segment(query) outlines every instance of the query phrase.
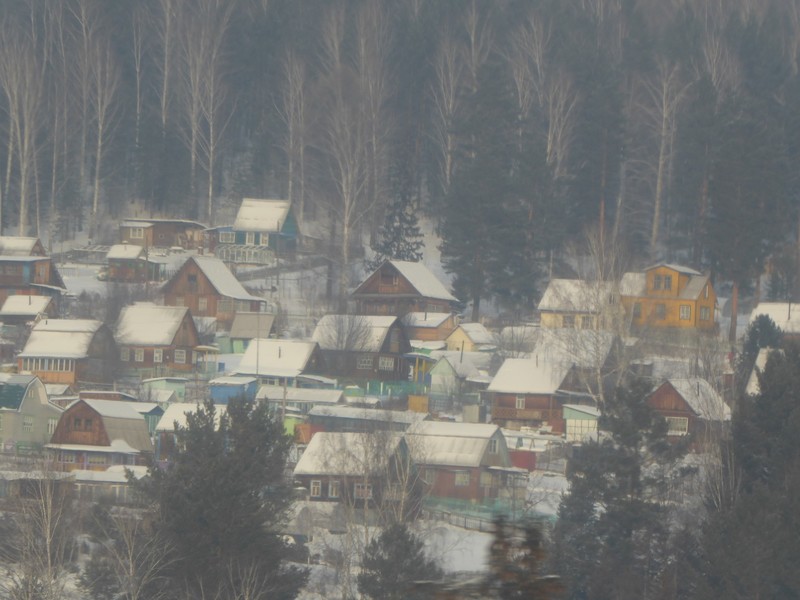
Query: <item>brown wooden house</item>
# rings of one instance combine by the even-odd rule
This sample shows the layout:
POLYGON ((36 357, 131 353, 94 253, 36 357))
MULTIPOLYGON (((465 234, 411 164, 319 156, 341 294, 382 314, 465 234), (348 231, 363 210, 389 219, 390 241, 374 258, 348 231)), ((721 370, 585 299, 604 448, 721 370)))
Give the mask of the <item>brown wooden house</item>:
POLYGON ((647 403, 652 409, 666 419, 668 428, 667 433, 668 437, 677 438, 689 435, 693 437, 693 444, 701 443, 710 437, 712 433, 718 432, 730 422, 731 411, 720 395, 708 382, 701 378, 667 379, 648 396, 647 403))
POLYGON ((138 245, 148 248, 157 247, 164 248, 179 247, 185 249, 194 249, 203 246, 203 236, 206 226, 197 222, 180 219, 164 219, 128 218, 121 223, 119 233, 120 242, 128 244, 138 245))
POLYGON ((74 385, 78 386, 111 383, 118 358, 117 349, 111 330, 101 322, 93 320, 43 319, 35 325, 22 352, 17 357, 19 373, 27 373, 36 375, 45 383, 74 385))
POLYGON ((401 317, 411 312, 452 313, 458 302, 439 279, 421 262, 387 260, 352 293, 352 298, 357 304, 357 313, 365 315, 392 315, 401 317))
POLYGON ((127 403, 110 400, 87 400, 78 400, 68 407, 59 420, 50 442, 46 446, 59 469, 69 471, 75 469, 105 470, 112 465, 145 465, 152 455, 153 446, 145 419, 127 403))
POLYGON ((311 339, 318 343, 323 356, 327 374, 334 376, 365 380, 395 381, 408 379, 409 365, 404 355, 412 350, 399 318, 392 316, 341 315, 326 315, 318 323, 311 339))
POLYGON ((418 340, 426 342, 433 341, 444 341, 455 329, 458 324, 456 315, 452 313, 439 313, 411 312, 402 317, 402 322, 409 340, 418 340))
POLYGON ((121 366, 125 371, 135 373, 145 378, 167 375, 174 375, 193 371, 195 349, 199 343, 198 333, 188 308, 184 307, 162 306, 144 302, 123 307, 116 328, 116 341, 119 348, 121 366))
POLYGON ((194 317, 216 317, 218 329, 229 330, 236 312, 264 312, 266 305, 265 301, 249 293, 220 259, 210 256, 191 256, 163 287, 164 303, 169 306, 184 306, 189 308, 194 317))

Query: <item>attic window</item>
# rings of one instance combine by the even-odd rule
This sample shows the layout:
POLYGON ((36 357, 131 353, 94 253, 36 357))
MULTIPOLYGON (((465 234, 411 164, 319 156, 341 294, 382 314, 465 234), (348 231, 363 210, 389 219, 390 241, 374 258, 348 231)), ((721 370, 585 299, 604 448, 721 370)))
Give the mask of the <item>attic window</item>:
POLYGON ((383 285, 393 285, 391 286, 397 285, 397 275, 390 270, 386 269, 381 271, 380 276, 380 283, 383 285))
POLYGON ((661 290, 663 285, 662 283, 663 279, 661 275, 654 275, 653 280, 653 290, 661 290))
POLYGON ((664 289, 667 290, 671 290, 672 285, 672 279, 671 275, 665 275, 664 278, 664 289))
POLYGON ((489 440, 488 452, 492 454, 497 454, 498 450, 498 442, 496 438, 493 438, 489 440))

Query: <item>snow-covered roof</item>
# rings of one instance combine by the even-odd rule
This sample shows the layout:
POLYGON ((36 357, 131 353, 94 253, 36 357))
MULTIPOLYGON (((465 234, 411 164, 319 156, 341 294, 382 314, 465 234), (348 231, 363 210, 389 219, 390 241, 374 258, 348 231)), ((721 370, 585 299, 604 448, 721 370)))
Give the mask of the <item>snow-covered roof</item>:
MULTIPOLYGON (((67 412, 78 402, 83 402, 97 412, 102 418, 106 433, 111 442, 109 452, 137 452, 141 451, 152 452, 153 448, 146 422, 141 414, 133 409, 130 402, 109 400, 85 399, 77 401, 68 407, 67 412)), ((96 452, 97 446, 90 445, 89 448, 96 452)))
POLYGON ((685 266, 672 263, 665 263, 661 262, 651 266, 644 269, 645 271, 649 271, 658 268, 664 267, 686 275, 693 276, 697 276, 701 275, 701 273, 691 268, 685 266))
POLYGON ((726 421, 731 419, 731 411, 718 392, 705 380, 701 378, 690 378, 688 379, 668 379, 669 382, 699 417, 707 420, 726 421))
POLYGON ((695 300, 700 296, 710 279, 710 275, 704 275, 698 274, 696 275, 691 275, 687 284, 681 291, 679 297, 683 299, 695 300))
POLYGON ((46 311, 52 300, 50 296, 12 295, 7 298, 0 310, 0 319, 4 316, 29 316, 33 317, 46 311))
POLYGON ((641 297, 646 294, 646 274, 642 272, 627 272, 622 277, 620 283, 620 293, 622 296, 641 297))
POLYGON ((569 371, 570 366, 560 360, 554 361, 543 358, 507 358, 503 363, 487 389, 492 392, 515 394, 553 394, 558 390, 569 371))
POLYGON ((289 200, 275 199, 262 199, 244 198, 240 206, 233 226, 234 230, 245 231, 270 232, 280 232, 289 214, 290 204, 289 200))
POLYGON ((407 327, 426 328, 436 328, 443 324, 451 315, 451 313, 415 312, 409 312, 402 319, 403 325, 407 327))
MULTIPOLYGON (((415 463, 422 465, 432 465, 466 467, 477 467, 482 464, 490 439, 501 431, 497 425, 428 421, 415 424, 406 434, 408 446, 415 463)), ((499 466, 510 466, 510 464, 499 466)))
POLYGON ((255 377, 231 375, 233 376, 224 376, 215 378, 209 381, 209 385, 214 386, 245 386, 257 381, 255 377))
MULTIPOLYGON (((165 411, 156 427, 156 432, 175 432, 177 422, 178 428, 185 428, 187 425, 187 414, 196 413, 200 405, 196 403, 174 403, 166 407, 165 411)), ((227 413, 227 407, 224 405, 215 405, 215 423, 218 428, 221 416, 227 413)))
POLYGON ((591 416, 599 418, 601 414, 600 410, 595 407, 586 405, 570 404, 562 404, 563 408, 568 408, 578 412, 584 413, 591 416))
POLYGON ((314 475, 323 474, 345 476, 385 475, 391 459, 403 442, 403 438, 399 434, 347 432, 316 432, 294 468, 294 475, 314 475))
POLYGON ((148 471, 148 467, 139 465, 113 465, 102 471, 83 469, 77 469, 69 472, 76 482, 87 483, 116 483, 123 484, 128 483, 128 473, 131 472, 135 479, 140 479, 146 475, 148 471))
POLYGON ((343 399, 343 391, 338 389, 297 388, 272 385, 262 385, 257 392, 256 399, 274 402, 282 402, 284 399, 284 394, 287 402, 298 403, 326 404, 337 404, 343 399))
POLYGON ((149 228, 153 227, 153 223, 145 220, 126 219, 121 222, 121 227, 125 227, 127 228, 134 227, 149 228))
POLYGON ((336 406, 316 406, 309 411, 309 416, 320 416, 367 421, 404 424, 409 425, 421 422, 428 418, 428 414, 411 411, 402 411, 352 407, 335 405, 336 406))
POLYGON ((426 298, 441 299, 457 303, 457 299, 449 292, 441 281, 421 262, 416 262, 392 260, 389 263, 396 268, 404 278, 408 280, 418 293, 426 298))
POLYGON ((5 256, 31 256, 35 248, 38 238, 32 237, 0 236, 0 255, 5 256))
POLYGON ((461 362, 463 357, 465 362, 468 361, 476 368, 482 370, 486 370, 490 368, 492 361, 492 353, 482 352, 462 352, 458 350, 440 350, 430 352, 430 357, 438 361, 443 358, 447 358, 452 367, 461 362))
POLYGON ((759 376, 764 370, 769 357, 772 352, 782 352, 782 350, 771 348, 760 348, 752 370, 750 374, 746 385, 745 392, 749 395, 756 395, 760 394, 760 389, 759 376))
POLYGON ((275 317, 275 314, 252 312, 237 312, 232 323, 229 337, 232 339, 242 339, 267 338, 271 333, 275 317))
POLYGON ((141 419, 140 413, 134 410, 131 406, 129 402, 113 400, 87 399, 75 401, 78 402, 84 402, 92 408, 99 414, 104 417, 124 419, 132 419, 136 420, 141 419))
POLYGON ((788 302, 760 302, 751 313, 749 322, 752 324, 760 315, 766 315, 785 333, 792 335, 796 334, 800 334, 800 304, 788 302))
POLYGON ((454 356, 451 355, 440 358, 431 370, 432 374, 436 370, 440 363, 445 362, 450 365, 450 366, 458 378, 465 379, 469 377, 478 377, 482 373, 475 365, 467 355, 462 357, 458 355, 454 356))
POLYGON ((493 334, 481 323, 462 323, 456 328, 463 331, 466 335, 474 344, 483 345, 496 345, 496 340, 493 334))
POLYGON ((206 255, 200 256, 193 256, 188 260, 193 260, 208 279, 212 285, 220 295, 238 300, 253 300, 264 302, 262 298, 254 296, 247 291, 228 268, 223 261, 218 258, 206 255))
POLYGON ((95 333, 104 325, 100 321, 84 319, 45 319, 35 325, 28 340, 19 356, 24 358, 33 357, 53 357, 78 359, 88 356, 90 346, 95 333))
POLYGON ((279 377, 295 377, 304 371, 317 345, 314 341, 257 338, 251 341, 236 370, 236 374, 279 377))
POLYGON ((121 345, 144 346, 169 346, 174 343, 175 338, 188 311, 187 307, 167 306, 162 306, 144 302, 126 306, 121 311, 116 328, 116 342, 121 345))
POLYGON ((611 282, 601 281, 586 281, 578 279, 553 279, 549 283, 538 306, 539 311, 577 312, 582 313, 597 313, 612 300, 616 293, 615 286, 611 282))
POLYGON ((144 253, 144 247, 132 244, 117 244, 112 246, 107 253, 107 259, 111 260, 112 259, 120 260, 127 259, 136 259, 144 253))
MULTIPOLYGON (((56 450, 63 450, 77 452, 86 452, 124 454, 139 454, 142 450, 131 445, 124 439, 116 438, 111 440, 110 445, 73 444, 65 444, 49 443, 45 445, 46 448, 56 450)), ((149 449, 145 447, 144 451, 152 452, 152 444, 149 449)))
POLYGON ((346 315, 326 315, 320 319, 312 335, 312 340, 318 343, 321 349, 328 350, 345 350, 369 352, 379 352, 384 343, 392 325, 397 321, 397 317, 391 316, 356 315, 344 314, 346 315))

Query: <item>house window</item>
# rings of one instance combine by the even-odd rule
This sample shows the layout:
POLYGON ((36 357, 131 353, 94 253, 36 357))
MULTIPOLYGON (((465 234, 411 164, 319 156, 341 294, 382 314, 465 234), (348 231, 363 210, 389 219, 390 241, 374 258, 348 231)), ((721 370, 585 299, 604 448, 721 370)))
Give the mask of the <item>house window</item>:
POLYGON ((75 454, 71 452, 67 452, 61 451, 59 454, 59 462, 66 463, 75 463, 75 454))
POLYGON ((562 323, 564 328, 574 328, 575 326, 575 317, 571 315, 566 315, 562 317, 562 323))
POLYGON ((163 361, 163 349, 158 348, 153 350, 153 362, 156 363, 162 363, 163 361))
POLYGON ((86 431, 90 431, 92 428, 92 419, 85 419, 84 422, 84 428, 86 431))
POLYGON ((255 243, 255 233, 253 232, 247 232, 246 235, 246 244, 249 245, 254 245, 255 243))
POLYGON ((130 230, 130 235, 131 239, 143 239, 144 237, 144 229, 141 227, 131 227, 130 230))
POLYGON ((663 279, 661 275, 654 275, 653 280, 653 290, 661 290, 663 285, 662 283, 663 279))
POLYGON ((686 435, 688 432, 688 417, 666 417, 668 428, 667 435, 686 435))
POLYGON ((221 298, 218 303, 218 308, 217 313, 233 313, 233 300, 230 298, 221 298))
POLYGON ((33 417, 29 416, 24 416, 23 419, 23 432, 25 432, 29 433, 33 431, 33 417))
POLYGON ((664 320, 666 317, 666 305, 662 303, 658 303, 655 308, 656 316, 656 318, 660 320, 664 320))
POLYGON ((189 274, 187 277, 188 288, 189 292, 193 293, 197 293, 197 274, 189 274))
POLYGON ((683 320, 690 320, 691 318, 691 306, 689 305, 682 305, 684 304, 680 305, 680 319, 683 320))
POLYGON ((219 243, 231 244, 235 243, 235 232, 231 231, 221 231, 219 234, 219 243))
POLYGON ((496 438, 493 438, 489 440, 488 450, 490 454, 497 454, 498 452, 498 442, 496 438))
POLYGON ((635 302, 633 306, 633 315, 634 319, 639 319, 641 316, 641 303, 639 302, 635 302))
POLYGON ((82 421, 81 419, 76 417, 73 421, 73 430, 80 430, 81 428, 82 421))
POLYGON ((394 368, 394 358, 390 357, 380 356, 379 359, 379 370, 388 371, 392 371, 394 368))
POLYGON ((200 312, 204 312, 207 310, 208 300, 207 302, 207 297, 203 296, 198 298, 198 311, 200 312))
POLYGON ((359 356, 357 363, 357 369, 362 370, 371 370, 373 367, 373 356, 359 356))
POLYGON ((53 435, 55 431, 58 422, 58 418, 48 418, 48 420, 47 431, 49 435, 53 435))
POLYGON ((128 348, 124 347, 120 349, 120 360, 124 362, 128 362, 130 359, 130 353, 128 348))
POLYGON ((515 407, 517 410, 521 410, 525 409, 526 405, 526 397, 523 395, 517 395, 515 401, 515 407))
POLYGON ((134 354, 134 358, 135 362, 140 362, 138 363, 144 362, 144 350, 139 348, 140 349, 135 349, 134 354))
POLYGON ((467 487, 470 483, 470 475, 469 471, 455 471, 455 478, 454 485, 457 487, 467 487))
POLYGON ((88 463, 91 465, 103 465, 107 464, 107 456, 103 454, 91 453, 88 457, 88 463))
POLYGON ((269 234, 265 233, 261 233, 260 236, 260 245, 264 246, 268 246, 269 244, 269 234))
POLYGON ((373 485, 369 484, 356 483, 354 486, 354 497, 357 499, 363 499, 367 500, 372 499, 373 495, 372 486, 373 485))
POLYGON ((492 487, 492 473, 484 471, 480 473, 479 482, 480 486, 484 488, 488 488, 492 487))
POLYGON ((700 307, 699 314, 700 320, 703 321, 709 321, 711 318, 711 309, 708 307, 700 307))
POLYGON ((310 493, 311 497, 316 498, 321 497, 321 480, 312 480, 310 487, 310 493))
POLYGON ((589 316, 582 316, 581 319, 581 328, 584 329, 592 329, 593 327, 593 317, 589 316))
POLYGON ((337 480, 334 481, 330 481, 328 487, 328 498, 340 498, 340 482, 337 480))
POLYGON ((176 349, 174 352, 174 362, 177 364, 186 364, 186 351, 183 349, 176 349))
POLYGON ((665 275, 664 278, 664 289, 667 290, 671 290, 672 285, 672 279, 671 275, 665 275))

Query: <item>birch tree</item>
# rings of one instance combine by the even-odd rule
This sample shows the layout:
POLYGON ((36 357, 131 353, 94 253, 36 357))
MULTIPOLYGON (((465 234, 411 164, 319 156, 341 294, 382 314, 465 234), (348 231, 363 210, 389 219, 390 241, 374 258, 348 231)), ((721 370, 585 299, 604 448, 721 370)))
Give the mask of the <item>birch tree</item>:
POLYGON ((283 62, 283 85, 279 112, 286 129, 284 144, 287 163, 287 198, 294 208, 295 215, 302 223, 305 207, 306 161, 306 153, 308 122, 307 74, 305 64, 295 52, 288 51, 283 62))

